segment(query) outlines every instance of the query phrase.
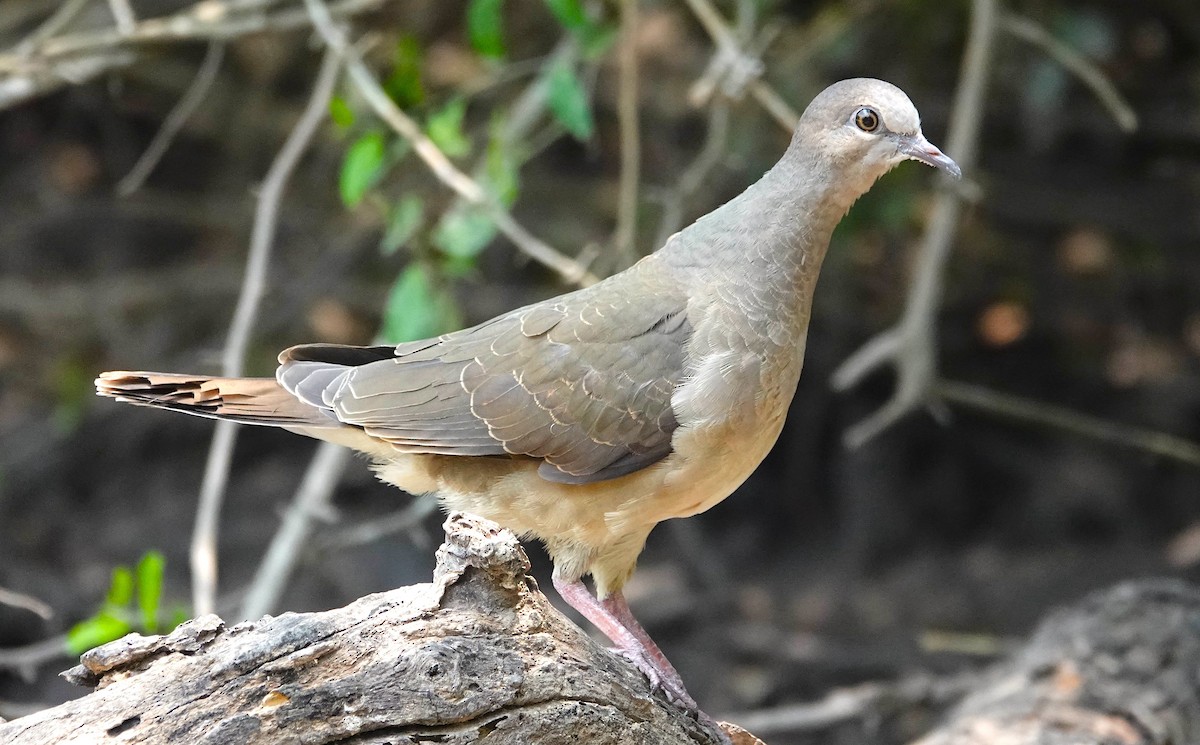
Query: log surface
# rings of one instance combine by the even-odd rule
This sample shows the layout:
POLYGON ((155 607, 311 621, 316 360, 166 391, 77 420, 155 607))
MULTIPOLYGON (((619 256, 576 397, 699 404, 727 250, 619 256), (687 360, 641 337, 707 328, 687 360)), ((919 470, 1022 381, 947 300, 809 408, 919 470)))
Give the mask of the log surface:
POLYGON ((1183 745, 1200 743, 1200 588, 1170 579, 1126 583, 1091 595, 1082 601, 1048 616, 1027 644, 1006 661, 997 665, 951 712, 944 725, 913 745, 1183 745))
MULTIPOLYGON (((317 613, 287 614, 229 627, 214 615, 193 619, 166 636, 129 636, 84 654, 81 665, 64 674, 70 680, 97 688, 86 696, 0 726, 0 741, 10 745, 134 743, 352 743, 356 745, 412 742, 517 744, 546 743, 643 743, 649 745, 690 745, 718 743, 716 735, 650 689, 645 678, 626 662, 599 646, 549 604, 528 575, 528 560, 512 533, 475 518, 455 514, 447 521, 448 541, 440 548, 434 582, 368 596, 340 609, 317 613)), ((756 742, 735 732, 734 742, 756 742)))

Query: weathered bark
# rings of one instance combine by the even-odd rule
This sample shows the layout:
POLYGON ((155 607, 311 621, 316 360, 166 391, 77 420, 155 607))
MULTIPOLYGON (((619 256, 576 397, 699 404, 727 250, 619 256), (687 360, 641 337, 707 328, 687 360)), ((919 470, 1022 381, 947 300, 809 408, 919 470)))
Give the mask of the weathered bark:
MULTIPOLYGON (((65 673, 68 679, 98 688, 85 697, 0 726, 0 741, 12 745, 59 743, 352 743, 356 745, 415 742, 511 744, 552 743, 634 743, 672 745, 718 742, 717 737, 683 711, 649 691, 647 681, 626 662, 595 644, 550 605, 526 572, 529 562, 511 532, 458 514, 447 521, 448 539, 439 551, 434 582, 365 597, 343 608, 320 613, 288 614, 227 628, 219 618, 210 615, 188 622, 167 636, 130 636, 84 654, 81 665, 65 673)), ((730 729, 737 744, 757 741, 730 729)))
POLYGON ((941 727, 913 745, 1180 745, 1200 743, 1200 590, 1179 581, 1155 580, 1124 584, 1094 595, 1047 618, 1026 646, 987 675, 981 685, 958 704, 941 727))

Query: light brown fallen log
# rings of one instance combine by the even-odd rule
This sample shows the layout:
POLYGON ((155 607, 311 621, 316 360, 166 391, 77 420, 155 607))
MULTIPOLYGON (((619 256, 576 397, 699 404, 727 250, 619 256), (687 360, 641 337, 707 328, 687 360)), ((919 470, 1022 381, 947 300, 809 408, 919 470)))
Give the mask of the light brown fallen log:
POLYGON ((1200 742, 1200 589, 1177 580, 1151 580, 1124 584, 1094 594, 1079 603, 1050 615, 1020 652, 991 670, 979 685, 952 710, 943 725, 912 745, 1195 745, 1200 742))
MULTIPOLYGON (((717 736, 648 688, 647 680, 628 663, 600 647, 550 605, 527 574, 528 560, 512 534, 484 521, 457 514, 447 521, 448 539, 439 550, 434 582, 367 596, 343 608, 319 613, 287 614, 229 627, 214 615, 194 619, 165 636, 131 636, 85 653, 81 665, 63 675, 97 690, 79 699, 0 725, 0 741, 8 745, 135 743, 246 743, 426 743, 510 745, 553 743, 688 745, 717 743, 717 736)), ((759 741, 730 726, 726 731, 736 745, 750 745, 759 741)))

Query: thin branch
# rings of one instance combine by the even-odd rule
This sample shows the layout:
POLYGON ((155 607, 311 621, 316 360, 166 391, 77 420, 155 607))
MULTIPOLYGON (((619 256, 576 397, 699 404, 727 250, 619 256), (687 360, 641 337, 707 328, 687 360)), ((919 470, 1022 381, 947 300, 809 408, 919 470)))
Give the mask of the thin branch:
POLYGON ((51 661, 62 659, 68 656, 67 640, 65 634, 18 647, 0 648, 0 670, 8 670, 16 673, 27 682, 32 682, 37 676, 38 668, 51 661))
MULTIPOLYGON (((331 51, 325 55, 307 106, 267 173, 259 194, 243 283, 222 358, 222 375, 237 376, 242 373, 245 357, 258 307, 265 290, 268 266, 282 197, 292 173, 324 118, 336 82, 339 65, 338 55, 331 51)), ((232 451, 236 440, 236 423, 218 422, 206 466, 191 547, 191 561, 193 577, 193 612, 196 616, 214 612, 216 598, 216 545, 218 516, 228 475, 232 451)))
POLYGON ((342 30, 335 24, 328 8, 322 0, 305 0, 313 25, 330 49, 342 56, 351 79, 376 114, 412 145, 413 149, 435 176, 468 202, 485 210, 500 232, 510 239, 522 252, 556 272, 568 283, 586 285, 596 282, 597 278, 583 266, 534 236, 514 219, 508 211, 477 182, 457 168, 423 132, 418 124, 395 105, 353 47, 349 45, 342 30))
POLYGON ((26 56, 30 54, 46 40, 52 37, 72 22, 87 5, 92 0, 68 0, 60 5, 54 13, 16 46, 15 53, 22 56, 26 56))
POLYGON ((618 72, 617 112, 620 134, 621 157, 617 222, 614 238, 615 253, 618 261, 625 266, 631 265, 637 258, 636 240, 640 159, 638 80, 637 28, 638 20, 638 0, 622 0, 620 7, 620 42, 617 46, 618 72))
POLYGON ((675 187, 666 191, 662 197, 663 211, 655 246, 663 246, 671 235, 683 226, 685 201, 695 193, 725 156, 725 151, 730 119, 730 105, 722 100, 710 103, 708 124, 705 142, 692 161, 680 176, 675 187))
MULTIPOLYGON (((203 0, 174 15, 139 20, 127 35, 114 27, 56 35, 86 4, 88 0, 69 0, 49 21, 10 51, 0 54, 0 110, 69 84, 77 85, 134 63, 143 46, 193 40, 222 41, 265 31, 285 31, 310 25, 308 14, 297 5, 276 10, 272 8, 279 0, 203 0)), ((329 6, 333 17, 342 18, 375 10, 389 0, 338 0, 329 6)))
MULTIPOLYGON (((844 361, 833 374, 832 386, 840 392, 854 385, 875 368, 889 360, 896 366, 898 377, 893 397, 872 415, 848 429, 843 439, 848 447, 859 447, 914 409, 929 402, 931 388, 936 378, 936 312, 942 297, 943 270, 953 244, 962 207, 961 191, 942 189, 935 196, 930 219, 918 251, 913 284, 909 291, 903 316, 897 325, 868 342, 844 361)), ((974 0, 960 80, 951 112, 946 149, 966 172, 974 165, 981 131, 985 98, 998 22, 998 0, 974 0)))
POLYGON ((53 619, 54 613, 52 607, 39 599, 29 595, 0 587, 0 604, 22 609, 29 611, 45 620, 53 619))
POLYGON ((784 130, 791 132, 799 119, 799 114, 767 83, 761 79, 763 64, 758 57, 747 52, 729 25, 709 0, 685 0, 688 6, 717 46, 717 51, 705 75, 693 90, 690 97, 693 103, 698 105, 704 103, 716 88, 718 79, 726 95, 736 97, 744 90, 748 90, 753 98, 769 113, 784 130))
POLYGON ((429 515, 436 511, 438 504, 436 499, 430 495, 416 497, 403 509, 389 515, 350 526, 321 538, 317 543, 317 550, 321 552, 338 551, 372 543, 401 532, 410 531, 417 526, 429 515))
POLYGON ((1077 51, 1061 41, 1032 19, 1015 13, 1005 13, 1000 17, 1003 29, 1020 39, 1041 49, 1087 86, 1108 111, 1123 132, 1132 133, 1138 128, 1138 118, 1132 107, 1123 97, 1109 78, 1093 63, 1077 51))
POLYGON ((981 677, 979 673, 969 672, 942 678, 920 675, 906 678, 893 682, 867 683, 853 687, 835 690, 819 701, 781 706, 776 708, 729 714, 721 716, 761 736, 816 732, 859 719, 877 718, 889 711, 907 711, 917 705, 946 707, 959 700, 978 684, 981 677))
POLYGON ((117 193, 122 196, 128 196, 140 189, 188 120, 203 101, 216 78, 224 57, 225 43, 213 41, 209 43, 205 56, 195 76, 187 90, 164 120, 163 124, 129 173, 117 184, 117 193))
POLYGON ((243 598, 240 613, 241 620, 254 620, 274 611, 287 584, 301 552, 311 538, 313 519, 324 512, 351 452, 340 445, 320 443, 279 529, 275 534, 249 588, 243 598))
POLYGON ((1159 431, 1116 423, 1059 406, 962 382, 940 380, 933 387, 933 394, 950 403, 1016 420, 1059 429, 1098 441, 1145 452, 1195 466, 1200 466, 1200 443, 1159 431))
POLYGON ((129 3, 129 0, 108 0, 109 7, 118 31, 124 35, 128 35, 133 32, 136 27, 137 20, 132 8, 129 3))

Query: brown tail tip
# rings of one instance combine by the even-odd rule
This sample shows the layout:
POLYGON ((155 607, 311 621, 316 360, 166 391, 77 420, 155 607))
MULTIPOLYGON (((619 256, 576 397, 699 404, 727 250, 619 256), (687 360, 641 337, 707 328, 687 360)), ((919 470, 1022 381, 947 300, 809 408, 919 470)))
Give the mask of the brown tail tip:
POLYGON ((134 371, 111 371, 102 373, 95 379, 96 393, 125 403, 173 410, 199 416, 273 426, 330 426, 338 424, 335 419, 300 401, 280 387, 274 378, 224 378, 198 375, 134 371))

